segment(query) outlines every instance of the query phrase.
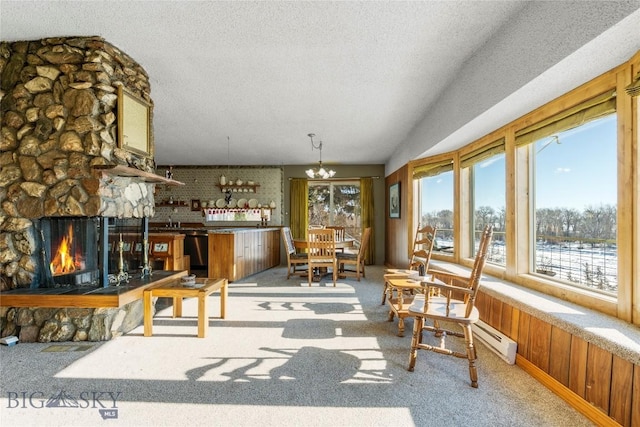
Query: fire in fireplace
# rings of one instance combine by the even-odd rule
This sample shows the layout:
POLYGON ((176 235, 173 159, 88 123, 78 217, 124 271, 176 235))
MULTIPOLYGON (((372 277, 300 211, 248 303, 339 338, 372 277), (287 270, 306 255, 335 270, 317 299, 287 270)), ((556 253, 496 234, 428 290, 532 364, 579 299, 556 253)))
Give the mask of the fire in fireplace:
POLYGON ((59 217, 61 218, 45 218, 41 220, 42 256, 44 279, 43 287, 76 286, 98 286, 100 281, 100 275, 98 251, 99 236, 98 232, 99 220, 94 218, 59 217))
MULTIPOLYGON (((81 245, 76 245, 74 239, 73 226, 70 225, 66 234, 62 238, 54 252, 53 260, 50 264, 50 269, 54 277, 59 275, 72 273, 77 270, 84 270, 85 263, 81 245)), ((56 245, 54 242, 54 248, 56 245)))

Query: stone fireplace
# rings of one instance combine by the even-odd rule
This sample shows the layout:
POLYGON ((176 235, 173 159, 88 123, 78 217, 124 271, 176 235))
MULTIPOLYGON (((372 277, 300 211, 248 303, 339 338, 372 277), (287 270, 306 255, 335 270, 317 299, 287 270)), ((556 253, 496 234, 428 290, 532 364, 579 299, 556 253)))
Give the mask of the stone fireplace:
MULTIPOLYGON (((154 215, 155 167, 153 156, 153 133, 150 125, 151 150, 149 157, 126 150, 117 140, 117 91, 119 85, 151 105, 149 79, 144 69, 125 53, 99 37, 59 37, 39 40, 0 43, 1 112, 0 157, 0 292, 66 286, 109 286, 107 275, 110 265, 113 271, 114 260, 104 255, 107 247, 114 244, 104 230, 120 226, 131 219, 136 225, 154 215), (61 245, 66 245, 64 254, 56 254, 61 245)), ((0 307, 0 336, 19 335, 20 341, 108 340, 115 332, 105 326, 104 309, 40 309, 32 307, 0 307), (99 333, 91 333, 91 323, 98 314, 102 323, 99 333)), ((128 254, 128 268, 138 268, 132 249, 128 254)), ((128 237, 128 243, 138 248, 141 237, 128 237)), ((137 308, 125 307, 126 315, 137 308)), ((131 234, 131 229, 123 229, 126 234, 131 234)))

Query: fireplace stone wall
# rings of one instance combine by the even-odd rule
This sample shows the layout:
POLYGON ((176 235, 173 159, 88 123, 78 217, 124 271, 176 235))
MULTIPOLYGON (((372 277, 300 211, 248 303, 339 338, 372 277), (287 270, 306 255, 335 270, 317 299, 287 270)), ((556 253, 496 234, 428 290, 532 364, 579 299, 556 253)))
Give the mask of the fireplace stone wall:
MULTIPOLYGON (((59 37, 28 41, 0 42, 0 291, 36 287, 42 262, 38 262, 38 238, 34 224, 39 217, 66 217, 105 216, 119 218, 153 217, 155 184, 130 176, 116 176, 96 171, 96 167, 121 165, 147 172, 156 172, 153 158, 138 155, 121 148, 117 140, 117 90, 119 85, 153 105, 147 72, 128 55, 102 38, 95 37, 59 37)), ((97 308, 93 309, 0 307, 0 335, 4 336, 16 334, 22 342, 106 340, 139 326, 142 317, 139 300, 117 309, 97 308)), ((154 145, 151 125, 151 154, 154 145)))
POLYGON ((142 300, 137 300, 119 308, 50 308, 28 307, 0 307, 1 336, 16 335, 20 342, 53 342, 76 341, 106 341, 129 332, 140 324, 143 317, 143 305, 142 300))
POLYGON ((119 147, 117 141, 117 86, 122 85, 130 92, 151 103, 149 79, 144 69, 126 54, 100 37, 61 37, 38 40, 0 43, 0 93, 2 110, 0 140, 0 291, 33 286, 38 267, 33 220, 41 217, 70 216, 105 216, 121 218, 153 217, 155 185, 133 177, 109 176, 95 171, 94 167, 108 165, 123 165, 153 173, 156 167, 152 158, 137 155, 119 147))

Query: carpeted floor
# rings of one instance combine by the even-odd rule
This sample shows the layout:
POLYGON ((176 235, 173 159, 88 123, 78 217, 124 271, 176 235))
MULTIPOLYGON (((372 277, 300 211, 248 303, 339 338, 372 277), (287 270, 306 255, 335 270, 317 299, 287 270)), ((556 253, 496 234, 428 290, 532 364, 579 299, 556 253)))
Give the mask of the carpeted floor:
MULTIPOLYGON (((197 300, 184 301, 184 318, 172 319, 170 306, 160 310, 154 319, 154 337, 142 337, 142 326, 119 338, 103 343, 20 344, 1 348, 0 424, 4 426, 83 426, 106 425, 139 426, 436 426, 580 426, 592 424, 516 366, 507 365, 482 345, 478 345, 479 389, 470 388, 466 361, 432 353, 420 352, 415 372, 406 371, 410 337, 396 337, 397 324, 387 322, 387 309, 380 305, 383 268, 367 267, 367 278, 359 283, 354 279, 342 279, 335 288, 327 281, 308 288, 304 279, 292 278, 287 281, 285 268, 272 269, 230 285, 227 319, 219 320, 218 296, 210 297, 208 338, 196 339, 197 300)), ((413 321, 407 320, 408 331, 413 321)))

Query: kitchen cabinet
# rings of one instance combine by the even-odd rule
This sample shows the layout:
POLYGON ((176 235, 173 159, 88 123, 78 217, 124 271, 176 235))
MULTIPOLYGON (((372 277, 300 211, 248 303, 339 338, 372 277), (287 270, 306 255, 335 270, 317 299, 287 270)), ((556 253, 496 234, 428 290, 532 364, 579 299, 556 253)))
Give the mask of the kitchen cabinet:
POLYGON ((161 262, 164 270, 189 270, 188 262, 185 262, 184 255, 184 243, 185 235, 177 233, 149 233, 149 258, 151 262, 161 262))
POLYGON ((280 232, 279 228, 268 228, 256 229, 240 228, 238 229, 224 229, 209 232, 208 245, 209 252, 208 277, 228 278, 229 282, 238 280, 276 266, 280 265, 280 245, 279 240, 280 232))

